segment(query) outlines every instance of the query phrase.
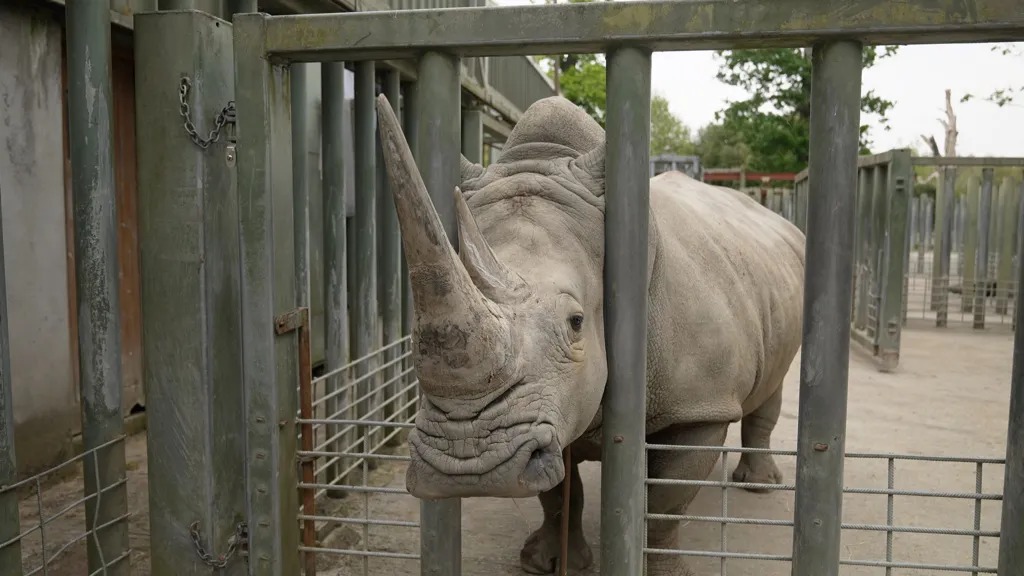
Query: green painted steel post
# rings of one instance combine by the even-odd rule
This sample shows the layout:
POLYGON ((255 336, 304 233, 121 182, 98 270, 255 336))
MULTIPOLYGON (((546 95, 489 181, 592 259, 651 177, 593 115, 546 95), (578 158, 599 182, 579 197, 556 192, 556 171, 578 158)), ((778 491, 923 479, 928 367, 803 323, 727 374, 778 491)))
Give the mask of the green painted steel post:
POLYGON ((857 160, 859 144, 862 44, 856 41, 840 41, 814 45, 812 53, 811 117, 809 162, 811 190, 808 223, 801 367, 792 576, 837 576, 839 572, 840 528, 842 516, 844 459, 850 343, 851 255, 855 215, 854 194, 857 183, 857 160))
POLYGON ((234 17, 234 40, 238 149, 237 167, 239 228, 241 249, 242 353, 246 432, 246 482, 249 572, 253 576, 299 574, 298 489, 295 418, 297 411, 298 354, 296 333, 276 334, 275 319, 296 309, 294 229, 291 160, 290 95, 289 67, 266 58, 265 14, 239 14, 234 17))
MULTIPOLYGON (((216 553, 225 552, 246 514, 244 476, 236 472, 245 465, 245 421, 240 408, 243 404, 241 333, 240 263, 235 162, 237 153, 231 124, 225 125, 218 140, 204 150, 190 139, 178 115, 180 93, 168 89, 187 77, 190 85, 186 100, 197 132, 206 139, 217 112, 234 98, 232 29, 205 12, 160 12, 135 15, 136 111, 139 118, 137 145, 140 259, 145 382, 147 389, 147 439, 149 483, 149 533, 154 543, 149 563, 154 576, 182 575, 182 558, 188 558, 189 574, 212 574, 212 569, 197 562, 188 529, 197 521, 202 546, 216 553)), ((235 557, 223 568, 226 575, 246 574, 245 560, 235 557)))
MULTIPOLYGON (((925 252, 933 252, 933 267, 934 265, 934 255, 935 253, 933 243, 934 234, 933 234, 935 219, 935 203, 931 197, 925 197, 926 203, 926 207, 922 233, 923 233, 925 252)), ((924 252, 919 258, 921 274, 925 272, 924 259, 924 252)))
MULTIPOLYGON (((361 61, 355 64, 353 118, 354 122, 355 184, 355 233, 354 242, 355 260, 352 310, 354 357, 360 359, 379 350, 376 247, 377 225, 376 115, 375 110, 376 77, 375 62, 361 61)), ((366 398, 356 405, 356 419, 380 420, 377 402, 379 374, 363 379, 355 388, 356 398, 366 398)), ((360 452, 371 453, 378 435, 377 427, 363 425, 359 431, 362 440, 360 452)), ((354 376, 359 377, 376 371, 381 359, 374 354, 356 367, 354 376)), ((367 459, 367 468, 376 468, 376 459, 367 459)))
POLYGON ((985 166, 982 170, 982 184, 978 212, 978 248, 976 261, 974 299, 973 311, 974 315, 973 328, 978 329, 984 328, 989 289, 989 248, 991 217, 991 209, 993 197, 993 169, 985 166))
MULTIPOLYGON (((396 361, 401 356, 402 348, 393 344, 402 338, 401 312, 402 306, 400 255, 401 239, 393 196, 388 190, 389 184, 382 158, 377 168, 382 176, 378 193, 378 215, 380 226, 380 248, 379 269, 383 341, 386 346, 391 346, 384 360, 392 364, 384 374, 385 381, 391 383, 386 386, 384 417, 400 420, 399 409, 406 403, 405 396, 398 393, 408 385, 399 377, 402 372, 401 364, 396 361)), ((400 73, 396 70, 390 70, 384 73, 383 90, 397 117, 401 117, 401 96, 400 73)), ((398 445, 404 436, 388 432, 390 446, 398 445)))
POLYGON ((938 198, 936 203, 935 240, 936 250, 933 256, 933 277, 932 298, 933 308, 936 313, 936 327, 945 327, 948 322, 948 313, 950 278, 951 232, 953 217, 953 202, 957 170, 953 167, 945 167, 942 171, 941 185, 937 191, 938 198))
MULTIPOLYGON (((405 83, 401 107, 402 115, 403 131, 414 158, 418 160, 417 146, 418 122, 416 99, 417 86, 415 82, 405 83)), ((414 312, 410 280, 407 263, 405 259, 404 250, 399 241, 400 255, 401 299, 401 324, 403 336, 411 336, 413 326, 414 312)), ((411 387, 402 403, 409 407, 401 416, 402 420, 408 422, 414 418, 418 402, 414 402, 418 395, 416 387, 411 387)), ((409 372, 408 381, 410 385, 416 380, 416 374, 413 369, 414 365, 410 354, 402 364, 402 369, 409 372)))
MULTIPOLYGON (((1017 330, 1014 336, 1014 346, 1005 459, 1001 520, 997 571, 1000 576, 1024 576, 1024 330, 1017 330)), ((1021 304, 1021 293, 1017 290, 1014 314, 1016 327, 1023 321, 1024 308, 1021 304)), ((1024 266, 1018 266, 1016 281, 1018 286, 1024 286, 1024 266)), ((1024 247, 1024 234, 1018 240, 1018 250, 1024 247)))
POLYGON ((878 349, 877 354, 882 372, 893 372, 899 363, 904 304, 904 290, 909 253, 908 244, 910 227, 909 219, 910 188, 913 181, 913 172, 909 150, 894 150, 887 169, 886 222, 888 233, 884 239, 883 278, 879 318, 878 349))
POLYGON ((296 264, 295 268, 298 306, 309 306, 310 301, 309 215, 310 188, 309 181, 308 159, 310 151, 310 133, 313 129, 308 94, 308 72, 313 64, 295 63, 290 66, 291 114, 292 179, 293 183, 295 254, 296 264))
POLYGON ((888 166, 884 164, 877 164, 871 167, 872 213, 872 229, 868 259, 868 264, 870 271, 870 285, 867 292, 869 299, 868 322, 867 329, 872 345, 879 346, 879 335, 882 328, 882 320, 881 311, 883 294, 885 290, 883 264, 886 251, 886 239, 889 232, 887 213, 888 181, 887 176, 888 166))
POLYGON ((997 314, 1004 315, 1008 313, 1010 295, 1013 291, 1013 264, 1016 241, 1016 226, 1019 209, 1020 197, 1010 178, 1006 176, 1001 183, 1001 196, 1003 204, 999 216, 1002 223, 999 240, 1000 244, 999 251, 998 272, 996 284, 997 298, 995 310, 997 314))
POLYGON ((980 192, 977 180, 971 175, 967 181, 967 191, 964 210, 964 260, 961 281, 961 313, 969 313, 973 312, 974 286, 978 240, 978 211, 980 192))
MULTIPOLYGON (((460 183, 461 168, 459 155, 461 135, 460 76, 460 64, 458 57, 436 52, 426 52, 418 63, 416 102, 416 140, 417 162, 430 197, 450 241, 456 246, 458 240, 453 191, 460 183)), ((421 575, 426 576, 460 576, 462 572, 461 499, 445 499, 432 501, 421 500, 421 575)))
MULTIPOLYGON (((10 368, 9 328, 7 310, 6 276, 3 239, 2 210, 0 210, 0 487, 14 485, 17 478, 17 462, 14 439, 13 393, 10 368)), ((16 539, 20 533, 19 494, 16 490, 4 491, 0 488, 0 576, 22 576, 23 572, 20 540, 16 539)))
POLYGON ((872 189, 871 171, 867 168, 859 168, 857 172, 855 233, 854 258, 856 289, 855 299, 856 309, 854 324, 855 329, 863 331, 867 328, 868 309, 870 301, 870 270, 871 238, 873 226, 872 209, 873 194, 872 189))
MULTIPOLYGON (((346 365, 349 355, 348 289, 346 260, 347 248, 345 186, 346 172, 352 169, 346 162, 343 143, 345 130, 351 130, 344 120, 345 68, 343 62, 322 62, 322 112, 323 204, 324 208, 323 235, 323 265, 325 336, 325 368, 328 373, 336 371, 346 365)), ((351 415, 341 411, 349 407, 352 396, 350 391, 338 392, 345 380, 343 373, 328 379, 325 384, 325 394, 336 394, 326 403, 325 410, 328 419, 345 419, 351 415)), ((325 469, 324 480, 329 483, 336 482, 347 461, 339 457, 325 469)), ((344 448, 351 445, 354 438, 351 433, 342 438, 328 443, 326 450, 339 455, 344 448)), ((331 425, 325 428, 328 438, 334 438, 343 430, 342 426, 331 425)), ((327 497, 341 497, 345 493, 339 490, 326 491, 327 497)))
POLYGON ((607 142, 605 230, 604 313, 608 377, 603 400, 601 491, 601 574, 605 576, 633 576, 643 573, 644 562, 646 485, 645 386, 637 385, 646 381, 647 335, 647 279, 648 259, 650 102, 651 92, 651 53, 640 48, 624 47, 611 50, 607 56, 607 142))
POLYGON ((476 107, 462 110, 462 133, 461 146, 462 154, 470 161, 476 163, 483 163, 483 126, 482 111, 476 107))
POLYGON ((116 199, 114 178, 110 11, 107 3, 88 0, 68 0, 66 5, 68 81, 68 137, 71 156, 71 183, 74 209, 75 275, 78 325, 83 451, 93 454, 82 459, 86 497, 102 493, 86 502, 86 522, 88 526, 108 525, 87 539, 88 572, 104 571, 108 575, 130 574, 128 527, 127 520, 117 520, 128 514, 127 487, 120 483, 125 476, 125 443, 116 439, 124 434, 122 390, 116 199))
MULTIPOLYGON (((229 18, 224 0, 158 0, 158 9, 162 11, 187 10, 194 10, 204 12, 222 19, 229 18)), ((236 10, 236 12, 248 12, 256 10, 236 10)))

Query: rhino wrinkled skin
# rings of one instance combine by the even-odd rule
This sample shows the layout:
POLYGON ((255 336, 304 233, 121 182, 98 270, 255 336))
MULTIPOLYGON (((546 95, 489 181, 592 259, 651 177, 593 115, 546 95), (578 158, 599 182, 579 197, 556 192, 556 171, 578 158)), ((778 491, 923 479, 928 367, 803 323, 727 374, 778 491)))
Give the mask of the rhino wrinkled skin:
MULTIPOLYGON (((607 377, 602 305, 605 132, 591 117, 563 97, 540 99, 525 112, 509 138, 498 161, 487 168, 462 160, 461 186, 452 191, 458 218, 458 250, 448 241, 390 104, 380 95, 378 109, 385 162, 398 215, 414 298, 414 359, 424 401, 409 437, 411 461, 407 474, 407 489, 418 498, 539 496, 544 512, 543 522, 521 549, 521 564, 528 573, 553 573, 557 552, 562 483, 567 474, 560 454, 571 443, 570 568, 580 569, 593 562, 582 532, 583 491, 577 463, 601 458, 601 402, 607 377)), ((730 423, 740 421, 743 446, 767 449, 781 406, 782 382, 801 344, 805 236, 793 225, 739 192, 702 183, 673 171, 650 180, 646 434, 649 443, 722 446, 730 423)), ((648 473, 651 478, 706 479, 719 457, 718 452, 649 452, 648 473)), ((770 454, 744 454, 732 474, 737 482, 777 485, 783 479, 770 454)), ((681 514, 697 493, 697 486, 648 486, 649 512, 681 514)), ((648 547, 676 548, 678 522, 651 521, 648 527, 648 547)), ((690 573, 679 556, 650 555, 647 574, 678 575, 690 573)))

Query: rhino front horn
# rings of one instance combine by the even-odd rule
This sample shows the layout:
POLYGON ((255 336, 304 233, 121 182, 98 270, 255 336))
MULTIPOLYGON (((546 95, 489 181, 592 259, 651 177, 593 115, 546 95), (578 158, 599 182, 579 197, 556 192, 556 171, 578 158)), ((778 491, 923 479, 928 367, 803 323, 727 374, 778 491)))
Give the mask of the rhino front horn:
POLYGON ((427 394, 440 397, 456 397, 486 391, 490 378, 477 376, 497 373, 509 359, 496 350, 511 350, 509 329, 498 308, 476 287, 448 239, 395 115, 384 94, 378 96, 377 107, 383 156, 395 205, 409 272, 416 322, 414 332, 417 342, 417 368, 422 388, 427 394), (451 382, 471 382, 482 389, 452 388, 451 382))

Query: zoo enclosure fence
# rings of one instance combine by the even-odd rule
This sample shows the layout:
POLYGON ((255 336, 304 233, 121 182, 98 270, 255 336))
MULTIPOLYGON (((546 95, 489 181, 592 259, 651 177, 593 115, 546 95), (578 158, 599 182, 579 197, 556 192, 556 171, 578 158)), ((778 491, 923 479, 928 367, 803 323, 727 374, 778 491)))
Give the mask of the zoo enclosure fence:
MULTIPOLYGON (((459 114, 452 102, 459 57, 576 51, 608 53, 608 142, 606 208, 606 275, 618 291, 605 299, 609 375, 604 428, 606 440, 602 469, 602 574, 636 574, 644 561, 644 511, 638 508, 648 483, 660 480, 644 478, 643 389, 626 385, 644 378, 646 300, 643 282, 645 266, 649 111, 629 104, 650 97, 650 50, 813 46, 811 151, 805 210, 797 216, 807 231, 806 319, 801 372, 800 426, 792 555, 795 575, 835 574, 841 561, 836 545, 841 527, 842 471, 852 302, 850 281, 853 259, 861 57, 862 44, 990 41, 1024 38, 1024 18, 1011 2, 993 0, 977 3, 969 12, 936 0, 918 0, 898 10, 873 2, 844 3, 842 19, 831 15, 834 3, 791 0, 786 10, 757 0, 724 4, 701 0, 683 3, 648 2, 439 10, 430 14, 435 26, 425 30, 419 13, 380 13, 300 18, 248 15, 236 17, 236 73, 240 130, 253 136, 240 142, 240 159, 267 161, 264 172, 241 172, 239 186, 254 203, 271 202, 289 173, 287 154, 280 154, 289 120, 288 102, 281 97, 290 62, 346 60, 361 66, 380 58, 418 58, 418 94, 432 96, 419 101, 417 162, 444 223, 450 228, 454 219, 446 197, 457 183, 459 139, 455 127, 443 122, 430 141, 424 140, 426 122, 459 114)), ((1024 480, 1019 443, 1021 376, 1015 369, 1006 477, 1000 537, 1000 573, 1019 571, 1022 543, 1020 485, 1024 480)), ((458 575, 458 502, 424 503, 420 521, 423 571, 458 575)), ((260 231, 271 223, 264 214, 242 223, 260 231)), ((289 552, 277 540, 260 543, 278 556, 289 552)), ((245 282, 262 291, 270 279, 250 275, 245 282)), ((889 524, 869 526, 891 536, 901 530, 889 524)), ((893 467, 900 455, 872 455, 893 467)), ((271 351, 263 337, 252 341, 257 350, 271 351)), ((976 501, 989 498, 978 491, 959 495, 976 501)), ((967 535, 978 539, 991 533, 971 529, 967 535)), ((249 252, 259 262, 268 246, 249 252)), ((903 492, 887 487, 882 494, 895 497, 903 492)), ((895 249, 889 261, 905 260, 895 249)), ((275 407, 248 405, 257 412, 275 407)), ((973 564, 969 571, 988 570, 973 564)))

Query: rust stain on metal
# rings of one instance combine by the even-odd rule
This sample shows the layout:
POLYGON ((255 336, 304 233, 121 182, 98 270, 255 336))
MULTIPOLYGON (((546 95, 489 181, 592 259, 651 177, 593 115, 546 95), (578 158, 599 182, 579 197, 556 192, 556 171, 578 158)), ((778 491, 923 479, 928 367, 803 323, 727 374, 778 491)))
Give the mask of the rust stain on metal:
POLYGON ((827 451, 829 447, 827 444, 823 443, 816 443, 814 446, 814 450, 817 451, 822 452, 827 451))

